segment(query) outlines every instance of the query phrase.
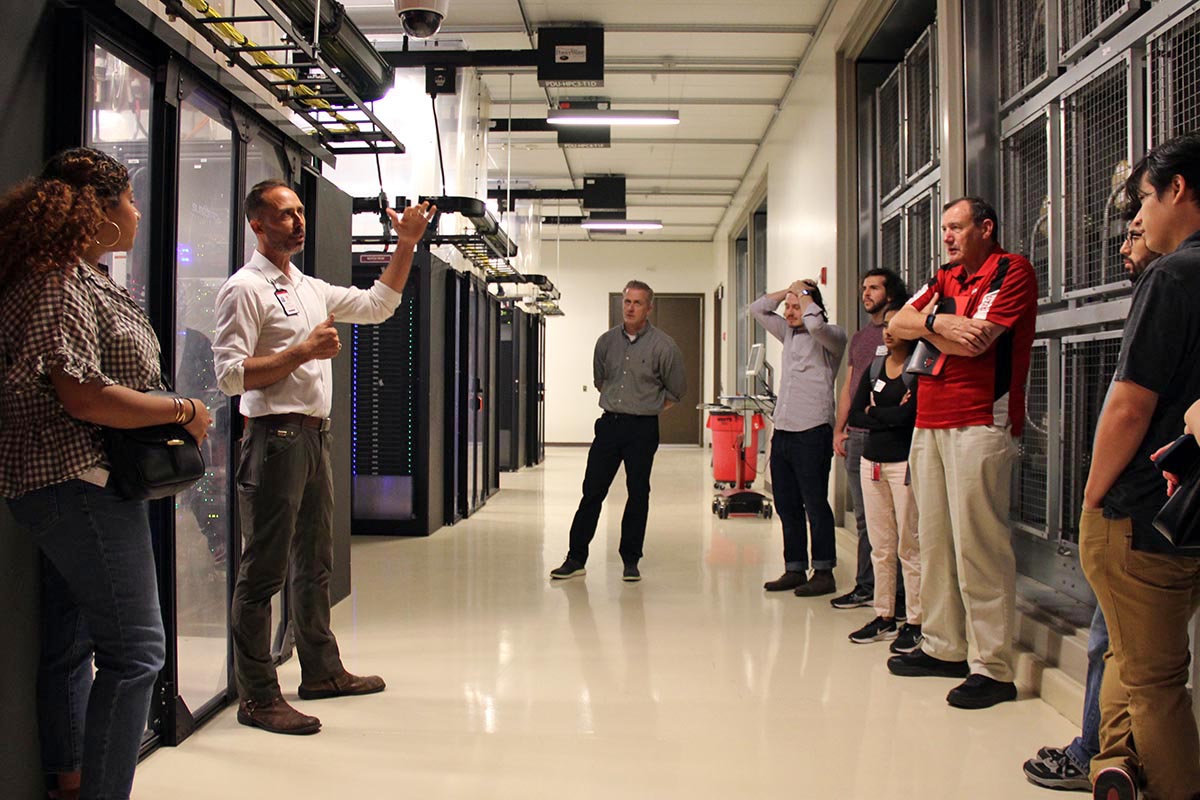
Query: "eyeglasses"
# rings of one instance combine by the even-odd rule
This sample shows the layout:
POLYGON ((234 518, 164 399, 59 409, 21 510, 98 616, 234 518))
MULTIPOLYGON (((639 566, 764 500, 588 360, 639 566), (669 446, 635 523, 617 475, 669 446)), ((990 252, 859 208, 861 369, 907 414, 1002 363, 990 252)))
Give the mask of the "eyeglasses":
POLYGON ((1132 231, 1128 231, 1125 238, 1125 241, 1131 244, 1134 242, 1143 238, 1144 234, 1143 232, 1132 231))

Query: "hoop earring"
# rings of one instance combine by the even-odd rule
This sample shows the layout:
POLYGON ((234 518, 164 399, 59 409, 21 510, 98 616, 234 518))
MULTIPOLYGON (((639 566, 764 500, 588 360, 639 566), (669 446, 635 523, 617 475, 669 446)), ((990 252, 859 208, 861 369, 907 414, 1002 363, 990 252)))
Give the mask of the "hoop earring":
POLYGON ((112 242, 108 243, 102 243, 98 238, 94 238, 94 243, 99 246, 105 248, 113 247, 121 240, 122 232, 118 224, 110 220, 105 220, 102 225, 106 224, 111 225, 116 229, 116 235, 112 242))

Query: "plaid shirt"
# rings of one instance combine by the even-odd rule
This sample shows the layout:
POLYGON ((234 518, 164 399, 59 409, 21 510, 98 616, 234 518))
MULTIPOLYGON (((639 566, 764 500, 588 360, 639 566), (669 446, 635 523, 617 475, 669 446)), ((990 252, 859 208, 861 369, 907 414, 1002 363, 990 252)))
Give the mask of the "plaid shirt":
POLYGON ((50 272, 29 272, 15 281, 0 298, 0 497, 18 497, 35 489, 72 479, 106 462, 100 427, 71 417, 62 406, 49 377, 56 367, 79 381, 124 386, 141 391, 161 387, 160 345, 148 318, 124 288, 82 262, 71 268, 50 272))

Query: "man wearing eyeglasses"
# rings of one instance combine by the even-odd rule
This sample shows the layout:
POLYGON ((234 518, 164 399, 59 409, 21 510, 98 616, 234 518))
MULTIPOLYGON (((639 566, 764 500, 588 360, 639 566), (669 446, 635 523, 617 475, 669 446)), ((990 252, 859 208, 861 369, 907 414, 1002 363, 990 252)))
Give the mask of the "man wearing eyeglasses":
POLYGON ((1097 427, 1080 520, 1080 561, 1109 627, 1110 652, 1100 692, 1101 721, 1099 751, 1091 763, 1094 796, 1121 800, 1138 797, 1142 784, 1153 797, 1190 798, 1200 794, 1200 741, 1187 688, 1189 649, 1188 626, 1200 595, 1200 559, 1182 555, 1154 528, 1153 521, 1166 500, 1165 484, 1153 466, 1151 455, 1182 432, 1184 413, 1200 395, 1200 211, 1200 135, 1190 134, 1167 141, 1152 149, 1134 170, 1129 185, 1141 207, 1137 219, 1146 246, 1165 254, 1138 280, 1122 337, 1120 356, 1097 427))
MULTIPOLYGON (((1097 606, 1090 627, 1088 641, 1088 665, 1086 674, 1083 719, 1080 735, 1065 747, 1042 747, 1034 758, 1027 760, 1022 767, 1029 782, 1048 788, 1071 791, 1089 791, 1092 785, 1089 775, 1090 761, 1099 751, 1100 718, 1100 692, 1104 674, 1104 656, 1109 647, 1109 636, 1102 610, 1097 606)), ((1145 242, 1141 221, 1135 218, 1128 223, 1126 237, 1119 251, 1131 282, 1135 287, 1146 270, 1160 254, 1150 249, 1145 242)))

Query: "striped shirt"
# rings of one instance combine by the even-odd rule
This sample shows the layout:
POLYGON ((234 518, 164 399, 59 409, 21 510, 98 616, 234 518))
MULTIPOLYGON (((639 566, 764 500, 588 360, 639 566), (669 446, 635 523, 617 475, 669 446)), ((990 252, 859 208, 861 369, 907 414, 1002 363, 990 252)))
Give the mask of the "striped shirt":
POLYGON ((68 415, 49 378, 56 368, 79 381, 123 386, 140 391, 161 388, 160 345, 148 318, 125 289, 100 272, 82 263, 55 271, 29 271, 6 289, 0 299, 0 497, 18 497, 36 489, 77 478, 95 467, 107 465, 100 427, 68 415))

